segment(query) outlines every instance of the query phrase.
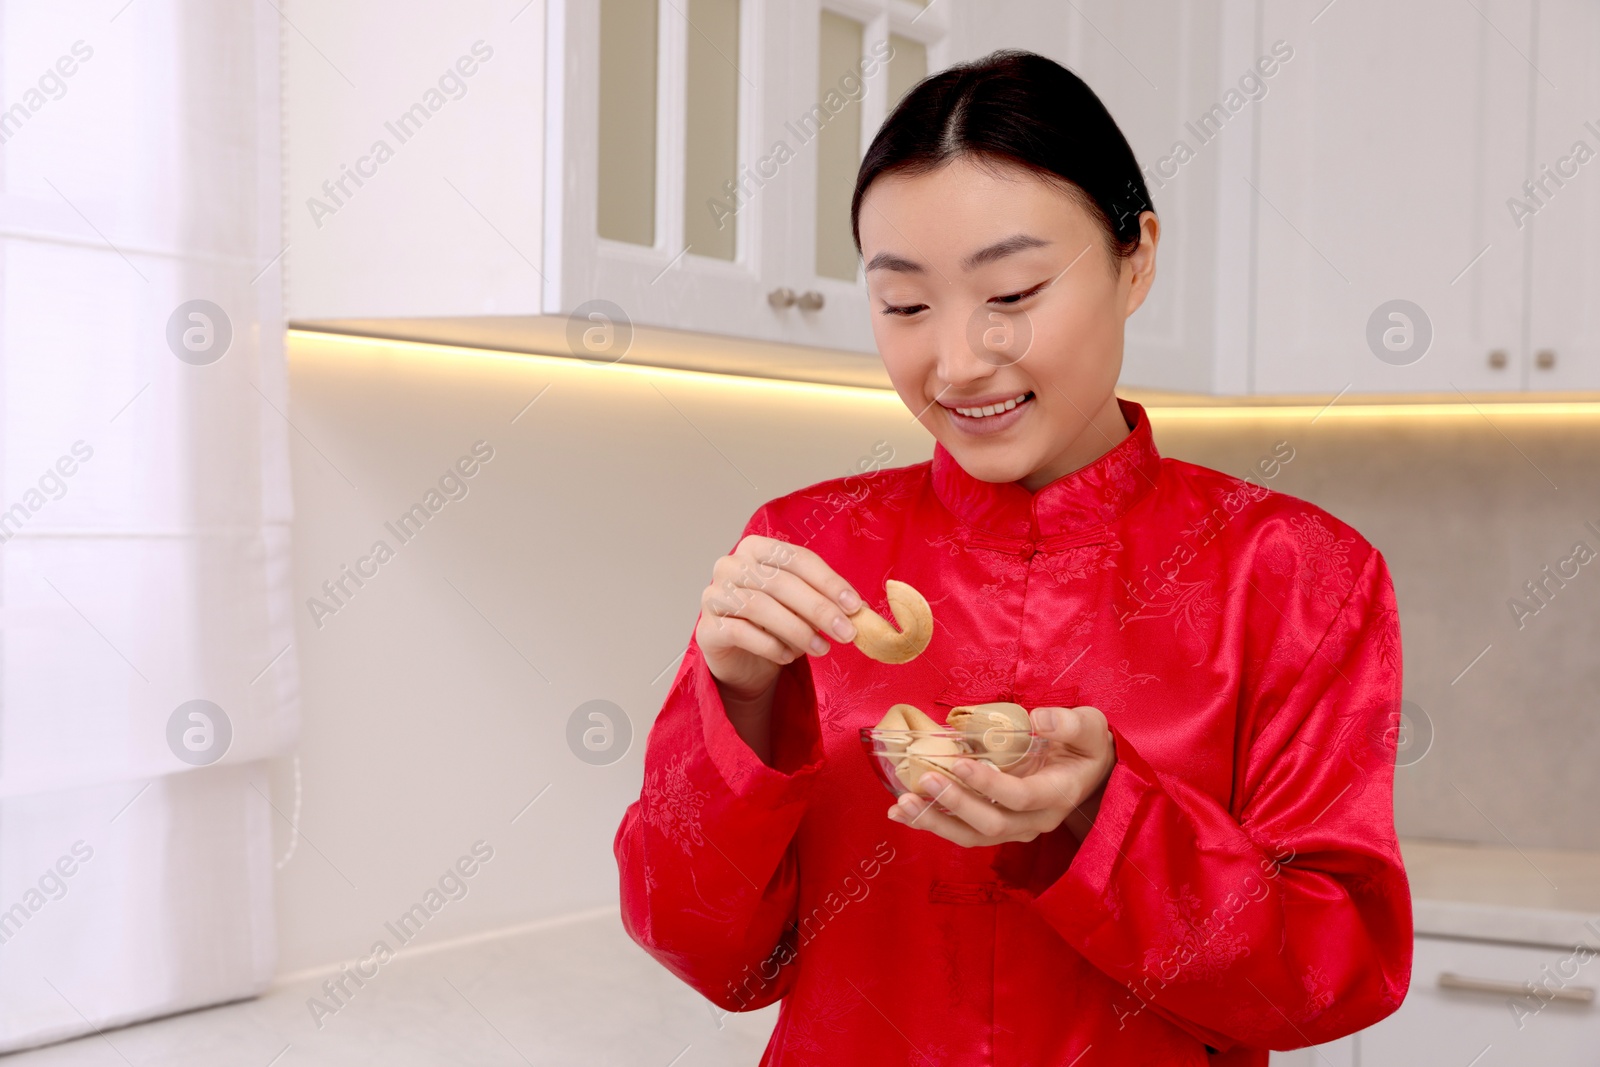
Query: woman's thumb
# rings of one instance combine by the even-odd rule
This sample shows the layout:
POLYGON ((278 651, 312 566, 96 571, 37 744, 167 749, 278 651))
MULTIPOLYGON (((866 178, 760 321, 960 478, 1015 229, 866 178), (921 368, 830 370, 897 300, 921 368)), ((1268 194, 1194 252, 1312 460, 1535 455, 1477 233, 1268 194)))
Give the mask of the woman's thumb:
POLYGON ((1075 733, 1075 717, 1070 709, 1062 707, 1041 707, 1034 709, 1031 713, 1035 728, 1039 733, 1049 737, 1060 739, 1061 732, 1075 733))
POLYGON ((1054 740, 1081 746, 1092 742, 1098 733, 1106 730, 1105 718, 1099 710, 1091 706, 1068 707, 1046 707, 1034 709, 1032 713, 1035 729, 1042 735, 1054 740))

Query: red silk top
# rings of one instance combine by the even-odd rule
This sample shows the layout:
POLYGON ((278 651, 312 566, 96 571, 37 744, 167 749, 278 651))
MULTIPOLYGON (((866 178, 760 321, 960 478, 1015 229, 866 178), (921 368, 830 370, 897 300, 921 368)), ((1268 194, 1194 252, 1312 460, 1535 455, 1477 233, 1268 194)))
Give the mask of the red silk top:
POLYGON ((693 639, 648 739, 643 787, 615 835, 624 926, 642 947, 719 1007, 744 1011, 784 999, 762 1066, 1267 1064, 1266 1051, 1323 1043, 1379 1021, 1400 1005, 1409 984, 1412 944, 1410 897, 1393 827, 1392 780, 1402 681, 1399 627, 1385 560, 1357 531, 1315 506, 1223 473, 1158 455, 1143 407, 1120 400, 1132 433, 1098 460, 1031 493, 1019 485, 976 480, 938 444, 930 462, 822 483, 762 505, 744 530, 812 547, 885 617, 884 579, 900 578, 926 594, 936 622, 930 647, 907 665, 877 664, 846 643, 783 667, 776 688, 772 766, 760 761, 728 721, 715 683, 693 639), (857 737, 895 702, 911 702, 941 721, 952 706, 988 702, 1097 707, 1108 717, 1118 755, 1092 829, 1080 845, 1065 825, 1030 842, 970 849, 885 817, 893 798, 875 777, 857 737))

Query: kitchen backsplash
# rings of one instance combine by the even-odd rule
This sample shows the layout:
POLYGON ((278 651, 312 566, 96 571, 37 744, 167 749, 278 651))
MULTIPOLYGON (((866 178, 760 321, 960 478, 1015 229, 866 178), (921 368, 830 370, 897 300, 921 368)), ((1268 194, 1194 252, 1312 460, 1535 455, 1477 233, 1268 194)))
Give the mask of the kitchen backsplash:
POLYGON ((1294 450, 1266 484, 1324 507, 1358 529, 1383 552, 1392 572, 1401 618, 1407 712, 1396 784, 1397 819, 1401 834, 1531 847, 1600 849, 1600 773, 1600 707, 1600 415, 1506 416, 1487 409, 1485 414, 1285 419, 1253 417, 1245 421, 1152 420, 1162 453, 1243 475, 1278 446, 1294 450))

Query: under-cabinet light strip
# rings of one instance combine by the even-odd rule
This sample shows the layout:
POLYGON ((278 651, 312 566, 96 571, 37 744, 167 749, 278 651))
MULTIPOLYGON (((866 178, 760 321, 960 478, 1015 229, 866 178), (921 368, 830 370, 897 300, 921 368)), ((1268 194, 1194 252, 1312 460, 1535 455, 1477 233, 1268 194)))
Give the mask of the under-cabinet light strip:
MULTIPOLYGON (((1373 403, 1369 402, 1330 403, 1180 404, 1144 402, 1144 406, 1155 418, 1200 420, 1256 418, 1288 419, 1385 418, 1498 415, 1513 416, 1600 416, 1600 401, 1467 401, 1373 403)), ((289 337, 310 342, 405 350, 436 357, 505 360, 568 369, 581 365, 596 371, 634 374, 684 381, 817 393, 833 396, 871 397, 899 401, 893 390, 879 387, 797 381, 718 372, 635 364, 593 362, 569 357, 497 350, 300 329, 288 330, 289 337)))
POLYGON ((800 381, 638 364, 599 362, 564 356, 498 350, 299 329, 290 329, 289 337, 315 343, 330 342, 367 347, 409 350, 425 356, 498 360, 545 366, 553 370, 587 368, 596 372, 632 374, 698 383, 732 386, 749 386, 788 391, 815 392, 834 396, 847 395, 865 398, 898 400, 897 394, 886 388, 800 381))

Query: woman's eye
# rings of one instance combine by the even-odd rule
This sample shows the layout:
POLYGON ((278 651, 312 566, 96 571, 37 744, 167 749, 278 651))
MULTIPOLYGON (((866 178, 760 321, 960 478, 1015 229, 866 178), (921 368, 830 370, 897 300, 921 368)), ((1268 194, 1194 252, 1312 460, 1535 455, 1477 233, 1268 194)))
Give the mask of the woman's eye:
POLYGON ((882 310, 883 314, 888 315, 909 316, 925 309, 928 305, 917 304, 900 306, 892 305, 886 305, 882 310))
POLYGON ((1024 291, 1003 296, 991 298, 990 303, 1005 304, 1014 304, 1034 295, 1041 291, 1047 283, 1041 284, 1024 291))

